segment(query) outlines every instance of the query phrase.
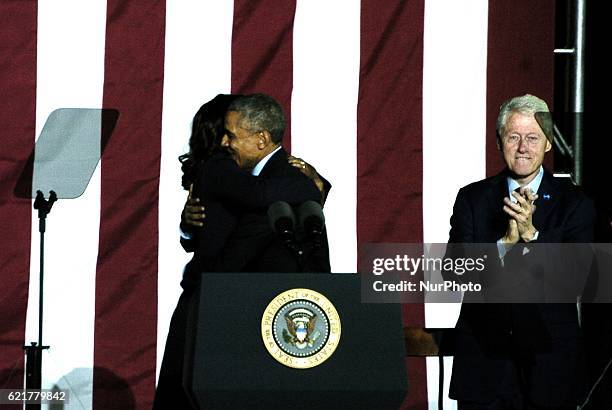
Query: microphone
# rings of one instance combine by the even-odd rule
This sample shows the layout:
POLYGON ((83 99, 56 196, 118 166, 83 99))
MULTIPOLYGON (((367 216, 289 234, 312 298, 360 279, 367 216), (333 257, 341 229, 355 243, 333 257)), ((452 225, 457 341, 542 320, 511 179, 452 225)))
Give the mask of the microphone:
POLYGON ((299 207, 297 211, 300 225, 303 226, 305 232, 312 242, 314 247, 317 248, 322 245, 323 233, 325 222, 325 220, 321 205, 313 200, 302 203, 299 207))
POLYGON ((294 229, 295 223, 295 216, 291 207, 287 202, 282 201, 278 201, 269 206, 268 211, 267 210, 268 221, 273 232, 281 237, 285 245, 291 249, 295 248, 295 233, 294 229))

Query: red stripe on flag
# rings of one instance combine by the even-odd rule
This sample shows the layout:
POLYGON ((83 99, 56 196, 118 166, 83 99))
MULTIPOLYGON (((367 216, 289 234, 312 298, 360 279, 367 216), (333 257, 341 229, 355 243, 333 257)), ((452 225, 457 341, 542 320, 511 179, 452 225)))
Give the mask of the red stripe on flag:
MULTIPOLYGON (((26 198, 18 198, 14 191, 34 146, 35 136, 37 67, 36 63, 37 41, 37 1, 0 1, 0 13, 2 24, 0 28, 0 40, 2 59, 0 66, 0 92, 2 96, 0 106, 0 143, 2 150, 0 157, 0 261, 2 284, 0 307, 0 383, 0 389, 23 387, 23 352, 30 269, 31 221, 31 201, 26 198)), ((28 194, 31 189, 31 171, 25 175, 28 194)))
POLYGON ((293 25, 296 6, 296 0, 235 0, 232 41, 232 74, 231 87, 232 93, 265 93, 275 98, 282 105, 286 119, 286 130, 282 145, 289 151, 291 138, 290 132, 291 128, 291 97, 293 85, 293 25))
MULTIPOLYGON (((357 151, 357 237, 359 246, 369 242, 408 242, 419 243, 423 241, 422 186, 422 85, 424 5, 423 0, 408 1, 398 0, 363 0, 361 8, 361 54, 357 136, 358 140, 357 151)), ((420 358, 409 358, 408 365, 410 392, 403 408, 418 409, 427 409, 427 384, 425 360, 420 358)), ((410 326, 424 326, 424 306, 417 304, 405 305, 405 323, 410 326)))
MULTIPOLYGON (((494 175, 504 168, 504 163, 496 145, 496 122, 500 106, 506 99, 528 93, 544 99, 552 110, 554 81, 555 0, 545 0, 535 3, 530 0, 518 0, 511 2, 489 1, 487 81, 487 149, 486 160, 487 176, 494 175)), ((546 165, 552 165, 552 155, 547 155, 546 165)))
POLYGON ((96 310, 94 356, 94 380, 93 407, 103 409, 128 409, 133 401, 136 409, 150 409, 155 386, 156 350, 158 236, 158 194, 161 147, 161 116, 162 106, 165 27, 165 2, 108 0, 107 16, 103 107, 119 109, 120 116, 114 132, 103 153, 101 176, 101 213, 99 250, 96 279, 96 310))

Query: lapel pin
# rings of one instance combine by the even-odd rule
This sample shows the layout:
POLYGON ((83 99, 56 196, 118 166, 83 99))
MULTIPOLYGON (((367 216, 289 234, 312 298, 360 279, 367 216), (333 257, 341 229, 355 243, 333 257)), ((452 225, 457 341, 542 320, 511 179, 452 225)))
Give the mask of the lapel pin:
POLYGON ((543 194, 543 199, 546 200, 550 200, 550 198, 551 198, 549 194, 543 194))

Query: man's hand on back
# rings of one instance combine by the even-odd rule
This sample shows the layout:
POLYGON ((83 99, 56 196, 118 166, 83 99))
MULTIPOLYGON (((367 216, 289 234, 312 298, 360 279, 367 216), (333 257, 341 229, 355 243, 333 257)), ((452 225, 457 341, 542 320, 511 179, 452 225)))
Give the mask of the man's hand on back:
POLYGON ((204 214, 205 207, 200 204, 199 198, 194 198, 192 195, 192 185, 189 191, 189 195, 188 197, 181 215, 181 225, 186 228, 201 227, 203 226, 203 221, 205 218, 205 212, 204 214))

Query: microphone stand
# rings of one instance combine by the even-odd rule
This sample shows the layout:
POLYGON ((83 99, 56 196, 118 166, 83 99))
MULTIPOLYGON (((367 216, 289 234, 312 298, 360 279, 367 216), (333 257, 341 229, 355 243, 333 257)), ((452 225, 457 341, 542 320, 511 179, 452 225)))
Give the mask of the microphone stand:
POLYGON ((295 236, 293 232, 288 230, 283 230, 279 235, 282 239, 284 245, 288 250, 292 252, 296 260, 298 267, 299 272, 304 272, 303 261, 303 254, 304 254, 303 250, 299 245, 295 236))
POLYGON ((304 256, 303 258, 304 251, 299 245, 295 244, 289 248, 294 252, 294 256, 295 256, 298 268, 298 270, 300 273, 304 272, 304 256))
MULTIPOLYGON (((46 230, 46 217, 50 212, 53 205, 57 200, 57 195, 52 189, 49 193, 49 199, 46 200, 42 192, 38 190, 33 206, 38 212, 40 240, 40 264, 39 287, 39 305, 38 328, 38 343, 32 341, 30 346, 23 346, 26 353, 26 368, 25 389, 40 389, 42 384, 42 352, 50 346, 43 346, 43 291, 44 269, 44 234, 46 230)), ((41 409, 40 404, 27 404, 25 409, 41 409)))

